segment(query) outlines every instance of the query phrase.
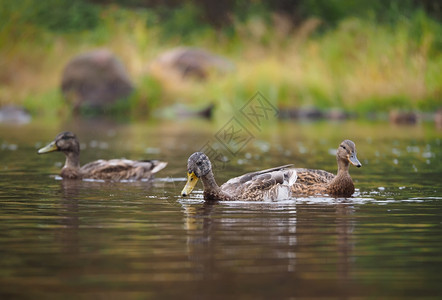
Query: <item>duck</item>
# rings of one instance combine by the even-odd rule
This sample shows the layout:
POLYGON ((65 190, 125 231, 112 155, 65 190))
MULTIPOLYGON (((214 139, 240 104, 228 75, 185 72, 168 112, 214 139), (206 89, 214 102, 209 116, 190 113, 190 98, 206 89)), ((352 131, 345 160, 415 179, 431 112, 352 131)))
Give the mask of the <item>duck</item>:
POLYGON ((349 165, 351 164, 359 168, 362 166, 356 155, 356 147, 354 142, 350 140, 344 140, 338 147, 336 155, 338 170, 336 175, 326 171, 322 170, 299 168, 295 168, 297 175, 297 180, 292 186, 292 197, 323 195, 328 195, 337 198, 341 197, 346 198, 351 197, 355 190, 354 184, 349 173, 349 165))
POLYGON ((64 179, 93 179, 110 181, 133 180, 150 180, 154 174, 165 168, 168 163, 157 160, 153 160, 137 161, 125 159, 98 160, 86 164, 81 167, 79 159, 80 149, 79 141, 74 133, 67 131, 58 134, 53 141, 44 147, 38 150, 38 154, 43 154, 58 151, 63 152, 66 157, 65 164, 61 171, 60 176, 64 179))
POLYGON ((200 178, 203 185, 203 198, 207 201, 230 201, 234 200, 243 201, 276 201, 290 198, 291 188, 297 177, 296 172, 292 167, 294 165, 286 165, 264 170, 248 173, 231 179, 219 187, 216 183, 210 160, 204 152, 195 152, 188 158, 187 169, 187 182, 180 195, 184 197, 189 196, 200 178))

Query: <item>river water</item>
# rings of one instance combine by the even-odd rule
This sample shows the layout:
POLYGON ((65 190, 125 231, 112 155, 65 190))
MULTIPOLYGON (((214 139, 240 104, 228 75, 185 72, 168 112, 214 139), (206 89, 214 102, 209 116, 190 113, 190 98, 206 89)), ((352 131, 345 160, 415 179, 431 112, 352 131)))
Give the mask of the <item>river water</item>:
POLYGON ((124 124, 103 120, 72 120, 51 124, 37 121, 23 126, 0 125, 0 298, 38 298, 159 299, 176 297, 184 299, 439 299, 442 295, 442 133, 429 123, 403 127, 381 122, 271 122, 262 128, 247 127, 247 136, 231 144, 223 144, 223 131, 230 120, 211 122, 205 120, 157 121, 124 124), (352 199, 317 198, 290 199, 275 203, 234 202, 204 203, 200 183, 188 199, 179 195, 185 183, 187 157, 195 151, 214 148, 221 158, 215 165, 214 172, 219 184, 234 176, 252 171, 290 163, 300 167, 318 168, 336 172, 335 149, 346 138, 355 141, 362 167, 349 169, 357 189, 352 199), (81 162, 85 163, 99 158, 160 159, 170 163, 152 182, 129 182, 117 183, 61 180, 56 176, 65 161, 61 152, 38 156, 36 151, 66 129, 76 133, 82 145, 81 162))

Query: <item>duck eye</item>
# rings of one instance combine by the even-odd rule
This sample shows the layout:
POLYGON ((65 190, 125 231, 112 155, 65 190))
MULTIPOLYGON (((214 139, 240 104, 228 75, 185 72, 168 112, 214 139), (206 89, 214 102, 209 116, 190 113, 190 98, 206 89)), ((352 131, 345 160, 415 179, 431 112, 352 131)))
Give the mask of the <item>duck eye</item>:
POLYGON ((340 146, 345 150, 346 150, 346 147, 343 145, 340 146))

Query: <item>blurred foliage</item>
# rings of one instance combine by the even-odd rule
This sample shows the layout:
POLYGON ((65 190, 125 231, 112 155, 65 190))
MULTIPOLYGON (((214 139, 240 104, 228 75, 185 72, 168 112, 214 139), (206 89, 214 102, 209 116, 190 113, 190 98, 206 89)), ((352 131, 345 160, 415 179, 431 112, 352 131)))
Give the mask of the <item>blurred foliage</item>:
POLYGON ((56 31, 78 31, 95 28, 99 22, 99 14, 102 9, 110 5, 116 5, 137 10, 149 10, 153 17, 149 22, 162 25, 165 33, 169 36, 173 33, 178 35, 209 26, 229 28, 237 21, 244 21, 251 17, 257 16, 270 21, 272 13, 282 13, 290 17, 295 24, 312 17, 317 17, 329 25, 336 25, 341 20, 348 17, 374 18, 379 21, 394 23, 400 18, 409 17, 418 9, 422 9, 437 20, 441 18, 442 3, 438 0, 292 0, 273 1, 267 0, 243 0, 235 1, 231 0, 221 1, 189 0, 185 1, 171 0, 43 0, 0 0, 1 9, 0 14, 0 27, 5 21, 12 20, 16 22, 27 22, 56 31))
POLYGON ((187 3, 185 3, 173 9, 170 9, 163 6, 156 9, 150 13, 146 24, 148 27, 155 26, 161 26, 164 38, 172 38, 174 37, 189 38, 193 36, 200 36, 205 31, 210 29, 210 25, 202 19, 203 13, 201 7, 187 3))
POLYGON ((128 101, 119 103, 112 111, 142 117, 157 108, 179 102, 201 107, 205 103, 212 102, 216 104, 218 114, 231 113, 258 91, 265 95, 276 107, 317 107, 323 109, 338 108, 362 113, 370 111, 387 111, 392 108, 434 110, 442 105, 442 28, 440 20, 441 1, 429 0, 307 0, 255 1, 153 0, 0 0, 0 104, 12 102, 25 105, 35 114, 58 114, 69 109, 57 91, 62 67, 73 55, 98 47, 107 47, 119 56, 127 67, 138 88, 128 101), (227 76, 214 76, 206 81, 178 81, 168 74, 158 79, 149 72, 148 64, 164 51, 181 45, 202 47, 227 57, 235 63, 235 71, 227 76))
POLYGON ((372 0, 368 1, 364 0, 281 0, 277 1, 265 0, 239 0, 235 1, 231 0, 220 1, 190 0, 181 1, 177 0, 88 0, 89 2, 104 5, 113 4, 117 4, 123 7, 140 8, 147 8, 155 10, 180 10, 181 7, 192 5, 200 8, 200 13, 198 17, 200 20, 218 27, 223 25, 232 24, 232 15, 242 21, 249 17, 258 15, 262 17, 270 14, 274 12, 283 13, 289 15, 296 24, 313 16, 318 17, 328 24, 337 24, 340 20, 350 16, 359 17, 375 16, 379 20, 393 22, 399 17, 410 17, 416 9, 422 9, 432 16, 436 19, 440 20, 441 16, 442 5, 439 0, 372 0))
POLYGON ((61 32, 78 31, 95 28, 99 22, 99 14, 100 10, 98 6, 92 3, 81 0, 70 1, 62 0, 17 0, 11 1, 5 0, 1 0, 0 3, 1 8, 0 13, 0 26, 0 30, 6 25, 5 22, 12 22, 22 24, 26 23, 31 24, 45 28, 55 32, 61 32))

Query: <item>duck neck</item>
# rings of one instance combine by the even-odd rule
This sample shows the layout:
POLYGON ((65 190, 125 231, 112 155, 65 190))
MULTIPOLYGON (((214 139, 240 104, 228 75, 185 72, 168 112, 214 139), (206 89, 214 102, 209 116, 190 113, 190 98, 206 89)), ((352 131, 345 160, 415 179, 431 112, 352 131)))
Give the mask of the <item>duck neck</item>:
POLYGON ((73 169, 80 169, 79 157, 79 153, 69 152, 65 152, 66 159, 65 163, 64 168, 73 169))
POLYGON ((342 176, 350 175, 349 174, 348 170, 349 168, 349 164, 348 160, 343 160, 338 158, 337 161, 338 166, 337 177, 342 176))
POLYGON ((338 169, 337 176, 332 180, 327 188, 327 192, 332 196, 339 197, 350 197, 354 192, 354 185, 352 180, 348 171, 349 165, 348 161, 338 159, 338 169))
POLYGON ((223 192, 216 182, 212 171, 209 172, 209 173, 204 176, 201 177, 202 183, 203 183, 204 197, 205 200, 218 200, 226 198, 227 195, 223 192))

